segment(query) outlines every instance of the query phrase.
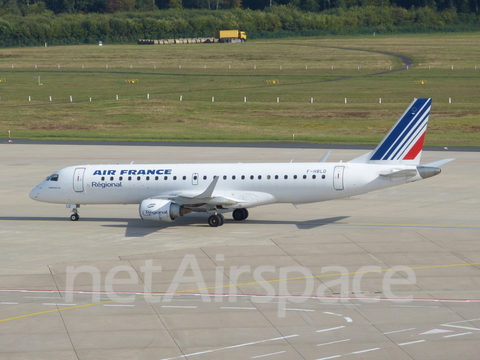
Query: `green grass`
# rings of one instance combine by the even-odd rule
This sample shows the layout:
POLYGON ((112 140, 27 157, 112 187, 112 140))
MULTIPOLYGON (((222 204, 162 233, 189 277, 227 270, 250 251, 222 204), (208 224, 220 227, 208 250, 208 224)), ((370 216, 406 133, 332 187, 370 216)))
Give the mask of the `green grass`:
POLYGON ((158 46, 77 46, 6 49, 0 50, 0 91, 1 100, 0 136, 6 136, 9 129, 14 137, 41 139, 129 140, 263 141, 290 141, 295 133, 295 140, 320 143, 373 144, 380 140, 414 97, 432 97, 434 102, 426 143, 430 145, 451 146, 480 146, 480 107, 478 103, 480 68, 476 70, 478 34, 423 35, 313 38, 252 41, 242 44, 193 44, 158 46), (381 75, 371 75, 402 66, 399 59, 387 55, 351 49, 373 50, 407 55, 415 59, 415 66, 408 70, 381 75), (338 82, 330 80, 352 77, 338 82), (426 84, 418 84, 418 80, 426 80, 426 84), (38 75, 43 85, 38 85, 38 75))

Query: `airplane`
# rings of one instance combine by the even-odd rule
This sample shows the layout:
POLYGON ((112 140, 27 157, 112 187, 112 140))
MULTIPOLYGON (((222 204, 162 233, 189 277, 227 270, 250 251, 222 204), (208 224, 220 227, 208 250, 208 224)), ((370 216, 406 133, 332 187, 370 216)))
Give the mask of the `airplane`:
POLYGON ((64 168, 49 176, 30 192, 30 198, 37 201, 64 204, 72 210, 71 221, 79 220, 78 210, 81 204, 139 204, 139 218, 148 221, 170 222, 191 212, 205 212, 209 214, 208 223, 211 227, 222 226, 225 220, 223 214, 230 210, 235 221, 247 220, 249 208, 276 203, 287 203, 300 204, 318 202, 348 197, 432 177, 442 172, 439 166, 455 159, 446 159, 419 165, 432 102, 432 98, 420 98, 413 101, 390 131, 374 150, 347 162, 327 162, 330 151, 318 162, 296 163, 180 164, 79 165, 64 168))

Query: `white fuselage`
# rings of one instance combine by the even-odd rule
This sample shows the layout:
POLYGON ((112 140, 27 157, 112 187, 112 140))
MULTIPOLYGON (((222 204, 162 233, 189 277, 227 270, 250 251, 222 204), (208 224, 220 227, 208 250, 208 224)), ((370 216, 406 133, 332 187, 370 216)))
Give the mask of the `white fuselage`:
MULTIPOLYGON (((355 163, 337 163, 317 162, 315 163, 275 163, 221 164, 164 164, 88 165, 67 167, 56 172, 57 180, 45 180, 32 190, 29 196, 38 201, 68 204, 139 204, 145 199, 161 195, 178 194, 195 196, 203 192, 217 175, 219 179, 214 191, 214 195, 244 200, 243 207, 249 207, 274 203, 310 203, 352 196, 421 179, 418 173, 412 177, 391 178, 380 176, 381 173, 386 173, 400 169, 411 169, 417 171, 415 166, 382 165, 355 163)), ((228 205, 223 208, 236 208, 228 205)))

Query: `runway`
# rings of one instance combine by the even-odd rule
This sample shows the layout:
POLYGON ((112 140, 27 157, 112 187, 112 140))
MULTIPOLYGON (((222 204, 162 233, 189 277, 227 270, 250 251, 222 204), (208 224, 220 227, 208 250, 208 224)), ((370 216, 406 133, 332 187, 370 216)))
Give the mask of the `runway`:
MULTIPOLYGON (((139 220, 137 206, 81 206, 81 221, 71 222, 65 206, 34 202, 28 196, 29 191, 45 177, 66 166, 88 164, 223 162, 267 162, 318 161, 326 151, 314 148, 134 146, 19 144, 0 144, 0 250, 0 359, 273 359, 476 359, 480 348, 480 182, 480 157, 478 152, 428 151, 423 154, 422 163, 453 157, 458 159, 442 167, 442 174, 433 178, 352 198, 308 205, 271 205, 251 209, 248 221, 236 222, 227 215, 225 226, 209 228, 204 214, 190 214, 171 223, 147 223, 139 220)), ((347 161, 363 154, 366 150, 334 149, 329 161, 347 161)))

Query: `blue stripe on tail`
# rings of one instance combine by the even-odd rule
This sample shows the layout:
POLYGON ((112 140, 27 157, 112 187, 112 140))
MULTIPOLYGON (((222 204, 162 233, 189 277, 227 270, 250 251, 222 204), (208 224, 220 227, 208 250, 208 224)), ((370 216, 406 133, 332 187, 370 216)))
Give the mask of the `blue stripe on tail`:
POLYGON ((370 160, 397 160, 402 159, 408 152, 419 140, 425 132, 431 107, 432 99, 428 98, 416 99, 399 120, 394 127, 375 150, 370 160))

